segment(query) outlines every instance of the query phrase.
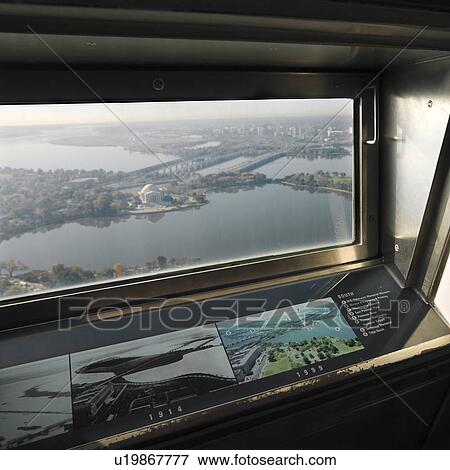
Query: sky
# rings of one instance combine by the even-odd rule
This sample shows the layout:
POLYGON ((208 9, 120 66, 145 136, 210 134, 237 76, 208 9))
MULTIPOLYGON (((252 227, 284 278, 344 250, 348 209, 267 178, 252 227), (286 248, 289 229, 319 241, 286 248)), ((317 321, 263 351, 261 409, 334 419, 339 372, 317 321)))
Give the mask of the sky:
POLYGON ((57 357, 11 367, 0 370, 0 387, 6 384, 18 382, 25 380, 36 379, 38 384, 46 376, 61 373, 68 375, 69 373, 69 359, 67 355, 57 357))
POLYGON ((352 99, 301 99, 201 101, 156 102, 136 103, 111 103, 106 106, 102 103, 80 104, 18 105, 5 105, 0 107, 0 126, 46 125, 67 124, 103 124, 119 122, 115 114, 124 122, 160 122, 164 121, 225 119, 317 116, 332 116, 338 113, 344 116, 350 116, 352 112, 352 99))
MULTIPOLYGON (((72 365, 72 370, 75 371, 82 366, 101 360, 113 357, 136 357, 142 355, 161 354, 177 348, 183 348, 183 344, 187 344, 191 341, 200 341, 194 345, 200 344, 206 339, 212 336, 218 338, 217 330, 213 327, 195 327, 160 335, 148 337, 126 342, 78 352, 71 355, 72 365)), ((210 344, 217 344, 215 341, 210 344)))

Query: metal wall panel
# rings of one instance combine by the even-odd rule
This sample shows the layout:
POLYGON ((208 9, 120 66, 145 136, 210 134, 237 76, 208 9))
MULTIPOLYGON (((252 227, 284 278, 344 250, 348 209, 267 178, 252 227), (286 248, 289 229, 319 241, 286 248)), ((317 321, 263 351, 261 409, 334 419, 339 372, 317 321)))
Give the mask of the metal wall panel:
POLYGON ((450 284, 450 265, 449 258, 446 259, 444 270, 441 279, 440 283, 435 299, 435 304, 441 313, 450 325, 450 291, 448 287, 450 284))
POLYGON ((410 267, 419 231, 450 114, 450 60, 448 59, 418 63, 399 70, 389 71, 383 75, 381 82, 381 149, 380 153, 381 165, 381 201, 380 214, 382 250, 388 260, 392 260, 406 279, 410 267))

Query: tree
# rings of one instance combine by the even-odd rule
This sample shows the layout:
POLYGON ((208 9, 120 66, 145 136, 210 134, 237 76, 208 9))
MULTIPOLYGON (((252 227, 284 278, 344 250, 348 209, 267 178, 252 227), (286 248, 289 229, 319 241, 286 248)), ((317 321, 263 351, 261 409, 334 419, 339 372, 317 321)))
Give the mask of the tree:
POLYGON ((99 271, 95 273, 95 276, 96 280, 107 280, 112 279, 115 275, 115 271, 111 268, 106 268, 104 269, 99 271))
POLYGON ((51 271, 51 273, 52 279, 55 285, 64 285, 67 283, 66 274, 66 270, 65 265, 61 263, 56 263, 58 264, 53 265, 51 271))
POLYGON ((0 295, 4 295, 4 294, 8 289, 11 285, 11 283, 5 278, 0 278, 0 295))
POLYGON ((96 214, 102 215, 106 215, 110 213, 111 212, 111 208, 112 196, 108 193, 102 193, 96 197, 93 201, 93 208, 96 214))
POLYGON ((52 266, 51 275, 53 281, 55 285, 72 285, 95 280, 94 274, 90 271, 84 271, 80 266, 74 265, 66 266, 63 264, 59 263, 52 266))
POLYGON ((157 256, 155 263, 158 268, 164 268, 166 265, 167 267, 167 258, 163 256, 157 256))
POLYGON ((24 270, 29 268, 26 265, 20 261, 16 260, 7 260, 0 263, 0 270, 4 270, 8 273, 8 277, 12 279, 14 272, 24 270))
POLYGON ((277 358, 275 351, 276 350, 271 349, 268 356, 268 361, 271 362, 276 362, 277 358))
POLYGON ((116 263, 112 268, 114 272, 116 277, 123 277, 124 275, 125 268, 123 264, 119 263, 116 263))

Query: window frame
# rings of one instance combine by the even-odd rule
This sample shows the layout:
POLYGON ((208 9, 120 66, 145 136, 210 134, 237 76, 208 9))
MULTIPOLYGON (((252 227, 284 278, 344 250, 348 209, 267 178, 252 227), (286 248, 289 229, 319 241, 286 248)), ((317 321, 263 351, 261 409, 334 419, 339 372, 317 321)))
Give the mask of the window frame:
POLYGON ((0 105, 25 104, 127 102, 250 99, 354 98, 354 170, 353 174, 355 242, 351 244, 242 260, 121 279, 5 299, 0 301, 0 331, 79 315, 93 299, 97 308, 113 307, 126 299, 137 304, 144 299, 184 296, 190 293, 233 286, 372 259, 379 255, 378 228, 378 127, 377 83, 373 75, 365 73, 327 73, 203 70, 85 70, 74 72, 67 70, 26 70, 11 69, 3 71, 0 77, 0 105), (164 90, 156 90, 151 86, 156 77, 164 80, 164 90))

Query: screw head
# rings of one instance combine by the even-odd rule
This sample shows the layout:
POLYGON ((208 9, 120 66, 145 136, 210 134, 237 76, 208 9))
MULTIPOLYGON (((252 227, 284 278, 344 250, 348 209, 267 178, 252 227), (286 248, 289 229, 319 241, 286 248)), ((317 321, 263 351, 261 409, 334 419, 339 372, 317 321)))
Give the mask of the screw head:
POLYGON ((152 83, 152 86, 155 91, 162 91, 165 87, 165 83, 163 78, 155 78, 152 83))

